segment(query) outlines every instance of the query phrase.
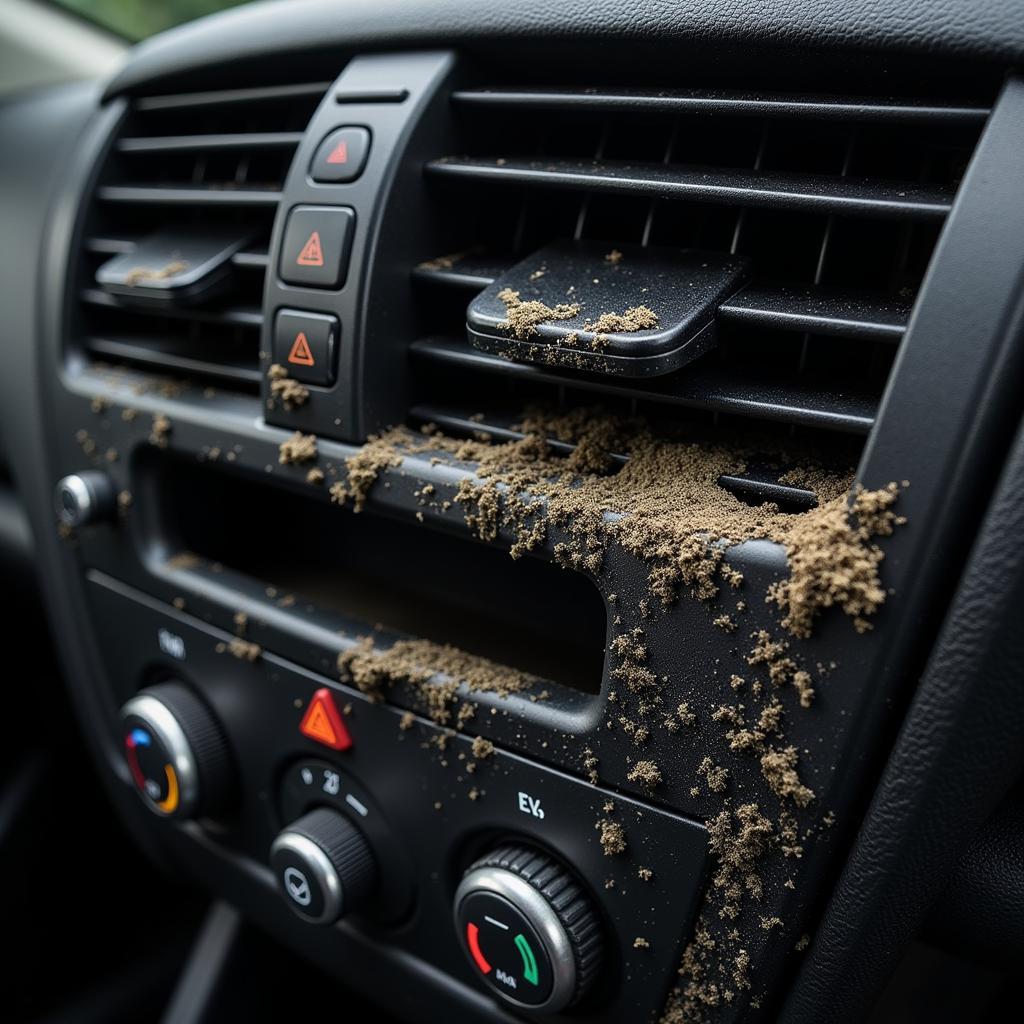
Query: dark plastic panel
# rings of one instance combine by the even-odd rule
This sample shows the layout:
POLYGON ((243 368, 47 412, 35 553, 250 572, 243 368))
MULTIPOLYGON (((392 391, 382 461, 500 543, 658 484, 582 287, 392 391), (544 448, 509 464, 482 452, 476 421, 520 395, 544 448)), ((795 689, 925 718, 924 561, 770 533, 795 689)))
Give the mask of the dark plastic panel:
MULTIPOLYGON (((231 636, 91 572, 93 624, 106 648, 121 700, 131 697, 138 685, 170 674, 192 682, 226 723, 244 789, 240 812, 212 832, 236 859, 236 871, 266 875, 266 854, 277 830, 290 822, 281 811, 303 812, 287 776, 289 767, 302 758, 325 760, 340 772, 342 792, 354 791, 372 802, 366 820, 348 808, 349 817, 381 846, 380 832, 392 834, 393 858, 381 862, 381 892, 355 926, 378 941, 427 961, 470 987, 475 983, 451 925, 451 902, 462 871, 495 843, 509 836, 555 853, 582 879, 603 908, 608 969, 586 1013, 593 1022, 652 1016, 660 1008, 671 978, 684 924, 692 915, 705 865, 706 834, 703 826, 529 762, 499 748, 470 771, 470 736, 452 736, 423 718, 401 726, 401 711, 268 654, 251 664, 217 651, 231 636), (339 707, 344 707, 353 747, 338 755, 300 735, 299 724, 314 690, 329 686, 339 707), (622 823, 631 846, 624 855, 606 856, 595 823, 609 817, 622 823), (414 911, 393 924, 376 922, 375 904, 391 918, 396 904, 388 897, 397 885, 404 892, 409 875, 413 881, 414 911), (164 655, 157 637, 164 629, 183 641, 180 661, 164 655), (651 949, 633 948, 636 937, 648 939, 651 949), (648 882, 637 876, 641 865, 654 873, 648 882)), ((306 926, 306 942, 322 944, 343 967, 345 940, 338 930, 306 926)), ((309 796, 307 806, 336 805, 329 797, 309 796)), ((261 901, 284 902, 270 884, 261 901)))
POLYGON ((338 316, 341 325, 335 384, 329 388, 313 388, 310 402, 290 411, 267 406, 267 422, 353 440, 363 437, 364 363, 375 359, 372 349, 383 341, 389 348, 397 342, 389 324, 368 318, 366 294, 371 264, 378 276, 384 269, 374 264, 383 207, 409 139, 443 79, 451 72, 452 56, 445 53, 420 53, 403 56, 368 56, 351 60, 334 87, 365 92, 400 83, 408 97, 398 103, 358 102, 337 103, 331 89, 309 123, 303 142, 297 149, 281 197, 270 249, 270 268, 265 284, 264 307, 268 325, 263 332, 261 371, 265 374, 271 363, 270 327, 278 309, 285 308, 338 316), (299 205, 347 207, 355 212, 348 277, 337 290, 285 284, 277 269, 289 212, 299 205), (316 183, 309 175, 310 164, 324 137, 344 125, 366 126, 373 137, 366 167, 355 181, 344 183, 316 183))

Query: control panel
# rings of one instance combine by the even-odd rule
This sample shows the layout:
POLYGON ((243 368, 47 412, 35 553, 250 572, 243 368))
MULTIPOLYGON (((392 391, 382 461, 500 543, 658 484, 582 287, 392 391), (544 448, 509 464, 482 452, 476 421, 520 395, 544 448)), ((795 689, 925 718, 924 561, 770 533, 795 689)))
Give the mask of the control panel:
POLYGON ((582 1012, 591 1020, 643 1019, 657 1011, 670 985, 705 869, 706 831, 685 818, 519 756, 464 731, 439 726, 262 649, 256 656, 231 642, 237 638, 96 571, 90 571, 90 605, 119 690, 125 780, 163 829, 183 824, 205 836, 204 853, 219 866, 260 881, 258 902, 268 910, 284 907, 296 942, 343 960, 358 937, 385 944, 489 996, 514 1015, 557 1017, 582 1012))
MULTIPOLYGON (((363 56, 348 63, 309 123, 291 164, 270 247, 275 258, 264 289, 263 386, 266 422, 317 434, 355 440, 402 417, 406 332, 404 303, 394 302, 395 289, 408 285, 405 273, 396 265, 394 283, 382 281, 391 271, 367 262, 378 243, 385 203, 401 205, 413 189, 393 178, 399 167, 409 167, 409 152, 425 134, 435 146, 441 140, 430 111, 447 102, 441 88, 454 70, 450 53, 422 53, 363 56), (276 399, 266 375, 283 373, 306 389, 309 398, 284 404, 276 399)), ((413 249, 431 244, 413 237, 415 221, 398 213, 386 218, 413 249)))

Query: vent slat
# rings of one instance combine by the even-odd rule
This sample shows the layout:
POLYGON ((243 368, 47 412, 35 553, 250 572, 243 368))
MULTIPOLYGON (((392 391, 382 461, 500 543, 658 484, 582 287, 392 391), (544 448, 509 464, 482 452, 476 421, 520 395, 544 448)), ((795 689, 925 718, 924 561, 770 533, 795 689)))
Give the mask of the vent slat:
POLYGON ((94 236, 86 239, 83 246, 85 251, 103 255, 117 255, 131 253, 136 247, 136 243, 130 239, 94 236))
MULTIPOLYGON (((747 286, 719 307, 719 316, 724 320, 741 322, 774 329, 871 340, 898 342, 904 333, 910 310, 909 304, 882 301, 874 297, 820 288, 779 288, 747 286)), ((420 265, 414 269, 414 278, 421 281, 473 293, 489 286, 502 273, 504 268, 466 258, 450 266, 420 265)))
POLYGON ((871 297, 851 295, 819 288, 778 288, 748 286, 725 302, 717 313, 723 319, 777 329, 873 340, 897 342, 902 338, 910 312, 909 304, 887 303, 871 297))
POLYGON ((331 82, 314 82, 280 86, 262 87, 145 97, 138 98, 133 105, 138 112, 162 111, 203 107, 212 107, 235 104, 258 104, 270 101, 282 101, 302 99, 318 99, 330 88, 331 82))
POLYGON ((677 376, 627 384, 612 379, 587 377, 577 374, 570 378, 538 366, 511 362, 500 357, 479 352, 460 342, 446 339, 421 339, 410 346, 415 357, 432 364, 563 386, 610 395, 772 420, 857 434, 868 434, 874 422, 876 403, 871 397, 792 384, 774 383, 761 377, 725 372, 715 367, 686 369, 677 376))
MULTIPOLYGON (((133 252, 136 247, 136 241, 129 239, 122 238, 90 237, 85 240, 84 247, 86 251, 102 255, 119 255, 133 252)), ((235 266, 258 269, 265 269, 269 262, 269 253, 265 251, 243 251, 234 253, 231 258, 231 262, 235 266)))
POLYGON ((473 291, 479 291, 489 286, 507 269, 507 265, 502 265, 496 262, 468 257, 446 258, 420 263, 413 271, 414 278, 432 284, 438 284, 473 291))
POLYGON ((513 158, 448 157, 430 162, 425 169, 436 177, 505 185, 690 200, 742 206, 801 210, 852 215, 923 219, 942 219, 951 209, 954 189, 945 187, 826 176, 603 161, 543 160, 521 160, 513 158))
POLYGON ((243 133, 239 132, 168 136, 138 137, 126 137, 118 140, 117 150, 127 153, 154 153, 174 151, 188 151, 281 148, 296 148, 302 139, 302 132, 283 132, 243 133))
POLYGON ((257 389, 261 381, 259 370, 243 362, 231 362, 218 356, 216 361, 187 354, 181 347, 157 338, 142 337, 130 339, 116 339, 90 335, 82 342, 87 351, 98 357, 131 363, 165 372, 173 372, 223 380, 248 389, 257 389))
POLYGON ((269 264, 269 252, 265 251, 256 252, 254 251, 244 251, 233 254, 230 261, 236 266, 249 268, 266 269, 269 264))
POLYGON ((281 192, 252 189, 239 189, 187 187, 160 187, 108 185, 97 189, 97 198, 102 202, 163 205, 240 206, 274 207, 280 202, 281 192))
POLYGON ((766 95, 704 91, 684 91, 561 89, 475 89, 454 91, 452 101, 460 105, 503 109, 589 111, 614 113, 709 114, 749 117, 800 118, 835 121, 960 124, 981 125, 991 111, 979 106, 848 97, 842 98, 798 95, 766 95))
POLYGON ((79 293, 82 301, 92 305, 143 315, 222 325, 261 327, 264 321, 263 313, 259 308, 247 307, 212 309, 174 306, 169 304, 167 306, 134 304, 100 289, 88 288, 79 293))

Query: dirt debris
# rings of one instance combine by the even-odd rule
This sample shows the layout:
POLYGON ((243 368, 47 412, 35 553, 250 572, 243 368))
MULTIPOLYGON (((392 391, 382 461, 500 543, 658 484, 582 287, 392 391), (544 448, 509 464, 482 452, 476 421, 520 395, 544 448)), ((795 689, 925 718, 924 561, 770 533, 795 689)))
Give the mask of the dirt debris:
POLYGON ((493 754, 495 749, 493 743, 489 740, 480 736, 478 736, 473 739, 471 746, 471 751, 474 757, 478 760, 485 760, 493 754))
MULTIPOLYGON (((513 535, 516 555, 542 545, 551 525, 570 534, 561 551, 562 564, 599 568, 608 543, 616 543, 648 563, 651 594, 667 605, 675 601, 682 588, 703 601, 714 597, 719 590, 724 554, 729 546, 753 539, 769 539, 784 546, 793 569, 789 578, 773 586, 768 597, 784 611, 783 625, 801 637, 821 610, 835 602, 862 624, 886 599, 878 574, 883 554, 871 538, 887 535, 901 521, 890 508, 898 493, 895 485, 877 492, 861 492, 851 511, 842 492, 807 512, 785 513, 770 505, 749 507, 717 483, 721 476, 741 474, 746 466, 744 451, 705 443, 661 440, 645 422, 597 415, 591 409, 557 415, 528 412, 517 426, 525 436, 520 440, 496 443, 446 437, 435 429, 419 433, 400 427, 375 437, 347 462, 348 481, 331 486, 333 499, 360 508, 381 471, 400 464, 404 455, 434 450, 476 467, 461 480, 456 500, 475 534, 491 542, 503 529, 513 535), (576 446, 568 458, 559 457, 549 447, 548 438, 576 446), (840 571, 830 555, 836 544, 841 548, 840 571), (840 583, 848 597, 841 601, 836 597, 840 583)), ((829 478, 831 494, 850 484, 850 475, 829 478)))
POLYGON ((627 840, 625 830, 621 824, 608 818, 600 819, 594 826, 599 832, 599 841, 605 856, 614 856, 624 854, 627 848, 627 840))
POLYGON ((871 628, 869 618, 885 600, 886 594, 880 582, 878 568, 885 554, 872 538, 891 535, 896 526, 906 521, 892 510, 900 490, 894 482, 879 490, 869 491, 858 485, 855 489, 851 509, 841 497, 819 507, 817 515, 807 515, 791 530, 789 558, 790 576, 769 588, 768 599, 786 612, 781 624, 797 637, 810 637, 815 616, 823 609, 836 605, 852 618, 856 629, 861 633, 871 628))
POLYGON ((801 782, 797 769, 799 757, 795 747, 790 746, 780 749, 771 749, 761 756, 760 762, 762 774, 772 789, 780 798, 790 799, 800 807, 805 807, 814 799, 815 793, 801 782))
POLYGON ((521 301, 520 292, 505 287, 496 296, 506 307, 506 320, 499 323, 499 328, 510 331, 517 340, 526 340, 538 334, 537 326, 544 323, 572 319, 580 313, 582 307, 577 303, 560 303, 552 307, 539 300, 521 301))
POLYGON ((663 780, 662 772, 656 763, 650 760, 643 760, 635 763, 626 776, 627 780, 650 790, 655 788, 661 784, 663 780))
POLYGON ((155 446, 162 448, 166 448, 169 442, 169 436, 172 430, 172 424, 169 418, 162 413, 154 414, 152 419, 149 437, 149 442, 155 446))
POLYGON ((597 320, 585 322, 584 329, 597 335, 602 335, 612 333, 632 333, 657 327, 660 321, 658 315, 646 305, 627 308, 622 314, 614 312, 605 312, 599 315, 597 320))
POLYGON ((228 643, 218 643, 215 648, 217 653, 228 653, 239 660, 252 663, 259 659, 262 654, 262 648, 259 644, 234 636, 228 643))
POLYGON ((271 400, 279 400, 286 411, 290 411, 305 404, 310 394, 309 389, 299 382, 290 377, 287 368, 276 363, 270 366, 267 372, 267 377, 270 382, 271 400))
POLYGON ((283 465, 301 463, 314 460, 317 456, 317 438, 314 434, 305 435, 298 431, 279 445, 279 463, 283 465))
POLYGON ((759 804, 749 803, 740 805, 734 809, 726 808, 708 823, 710 849, 717 865, 712 878, 712 886, 723 894, 725 900, 719 915, 733 919, 738 916, 741 902, 746 894, 759 901, 763 892, 763 885, 759 872, 759 864, 775 835, 775 827, 760 811, 759 804))
POLYGON ((448 645, 443 645, 424 640, 397 640, 387 647, 376 647, 372 636, 362 637, 352 648, 338 655, 337 665, 343 681, 350 681, 371 699, 380 700, 388 688, 399 683, 409 685, 428 716, 438 725, 446 725, 451 721, 460 686, 464 685, 470 692, 488 692, 504 697, 529 690, 538 682, 534 677, 448 645))
POLYGON ((125 286, 132 287, 145 284, 147 282, 165 280, 182 273, 189 268, 190 262, 182 260, 172 260, 158 268, 152 268, 141 266, 133 268, 126 273, 123 282, 125 286))
POLYGON ((709 790, 714 793, 724 792, 727 787, 729 778, 729 770, 725 767, 714 765, 710 757, 706 756, 698 766, 697 774, 704 778, 709 790))

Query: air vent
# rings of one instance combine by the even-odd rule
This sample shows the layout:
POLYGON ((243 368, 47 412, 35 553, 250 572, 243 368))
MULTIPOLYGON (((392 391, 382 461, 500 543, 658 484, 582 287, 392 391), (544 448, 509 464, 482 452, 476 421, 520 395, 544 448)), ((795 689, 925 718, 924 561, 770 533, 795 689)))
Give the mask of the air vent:
POLYGON ((113 143, 90 208, 81 260, 79 346, 97 361, 141 367, 185 378, 253 391, 258 390, 262 295, 272 223, 290 162, 311 115, 330 83, 322 82, 257 88, 145 97, 133 101, 113 143), (193 279, 189 287, 174 287, 179 272, 183 280, 193 279))
MULTIPOLYGON (((874 422, 878 404, 932 252, 988 112, 976 106, 869 99, 580 89, 461 90, 452 96, 458 150, 439 154, 425 167, 432 196, 450 230, 440 246, 415 269, 424 335, 412 346, 421 371, 415 419, 456 422, 468 406, 513 407, 534 396, 563 405, 595 400, 673 419, 755 426, 758 433, 848 435, 857 449, 874 422), (673 373, 637 380, 524 362, 470 346, 465 325, 467 301, 518 262, 552 243, 567 240, 599 245, 610 255, 633 246, 682 248, 742 257, 750 269, 746 282, 717 309, 715 348, 673 373)), ((563 293, 543 298, 549 304, 568 301, 563 293)))

